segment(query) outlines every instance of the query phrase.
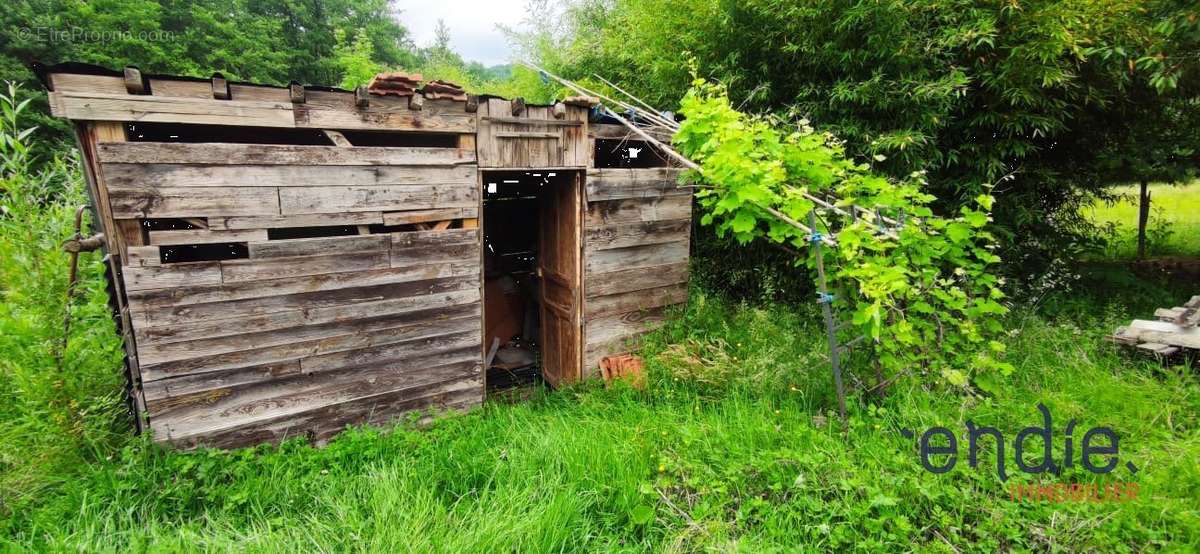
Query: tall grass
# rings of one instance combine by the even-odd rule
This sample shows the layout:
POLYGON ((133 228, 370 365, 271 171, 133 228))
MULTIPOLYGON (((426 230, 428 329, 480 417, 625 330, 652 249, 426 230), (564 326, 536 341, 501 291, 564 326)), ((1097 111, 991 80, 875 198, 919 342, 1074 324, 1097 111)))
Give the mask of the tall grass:
MULTIPOLYGON (((105 302, 98 256, 85 255, 68 350, 56 366, 65 300, 67 259, 58 246, 69 236, 73 207, 83 201, 78 169, 71 157, 34 163, 23 144, 10 88, 1 135, 3 199, 0 240, 0 550, 66 551, 407 551, 430 552, 596 551, 1093 550, 1198 549, 1200 540, 1200 380, 1191 368, 1165 367, 1127 354, 1102 339, 1118 325, 1178 300, 1192 284, 1176 289, 1123 274, 1084 275, 1082 293, 1044 296, 1040 310, 1014 309, 1004 342, 1016 372, 1000 381, 997 394, 980 396, 903 381, 884 398, 852 397, 848 432, 843 435, 829 409, 833 404, 819 319, 810 306, 736 304, 694 288, 689 304, 643 345, 649 379, 646 391, 588 383, 516 403, 494 400, 468 414, 447 416, 428 426, 407 420, 390 429, 351 429, 320 450, 298 442, 233 451, 172 452, 131 436, 121 408, 121 352, 105 302), (961 433, 966 419, 998 427, 1010 442, 1020 428, 1037 423, 1036 403, 1050 407, 1060 434, 1067 419, 1076 418, 1078 430, 1107 424, 1121 435, 1121 460, 1136 462, 1140 473, 1097 476, 1076 467, 1042 481, 1107 483, 1133 479, 1141 484, 1142 497, 1126 503, 1012 502, 994 468, 995 448, 987 441, 979 469, 970 469, 961 455, 956 470, 940 476, 925 472, 903 430, 942 425, 961 433)), ((1054 459, 1065 456, 1061 435, 1055 435, 1054 459)), ((1038 480, 1014 471, 1013 483, 1038 480)))
POLYGON ((817 320, 801 309, 733 305, 696 290, 691 303, 643 348, 651 381, 646 391, 588 385, 536 396, 522 403, 491 402, 473 413, 442 418, 427 429, 404 423, 392 430, 354 429, 320 450, 297 443, 230 452, 171 453, 138 441, 108 460, 92 463, 46 498, 29 504, 8 523, 12 544, 50 550, 158 549, 173 550, 495 552, 527 551, 882 550, 1007 550, 1193 548, 1200 544, 1200 466, 1200 383, 1192 372, 1131 358, 1101 338, 1126 316, 1126 307, 1089 300, 1093 313, 1052 320, 1024 311, 1013 316, 1007 344, 1017 372, 1002 382, 1004 396, 972 397, 907 383, 882 400, 852 401, 849 433, 844 437, 827 408, 832 405, 817 320), (1006 434, 1012 482, 1140 482, 1143 497, 1130 503, 1013 503, 994 469, 994 448, 986 442, 980 469, 968 469, 964 455, 953 472, 937 476, 921 469, 913 445, 899 430, 944 425, 961 433, 966 419, 997 426, 1006 434), (1121 435, 1121 461, 1136 461, 1140 473, 1094 476, 1079 467, 1038 479, 1015 472, 1010 444, 1018 429, 1038 422, 1036 403, 1045 403, 1055 416, 1054 457, 1064 456, 1063 425, 1074 417, 1080 430, 1107 424, 1121 435))
MULTIPOLYGON (((1151 211, 1147 227, 1147 255, 1153 257, 1200 257, 1200 179, 1186 184, 1150 184, 1151 211)), ((1110 191, 1116 197, 1110 202, 1099 201, 1084 211, 1084 215, 1106 232, 1108 243, 1102 254, 1105 260, 1134 260, 1137 253, 1138 185, 1115 187, 1110 191)))
POLYGON ((81 284, 71 307, 74 320, 67 351, 62 353, 68 260, 60 245, 73 233, 74 208, 85 202, 79 168, 75 157, 34 160, 27 140, 31 130, 20 126, 28 102, 15 103, 16 88, 11 85, 0 97, 0 263, 0 483, 0 514, 70 477, 78 466, 111 455, 111 447, 124 433, 119 422, 121 385, 120 348, 106 302, 99 254, 82 254, 80 269, 81 284))

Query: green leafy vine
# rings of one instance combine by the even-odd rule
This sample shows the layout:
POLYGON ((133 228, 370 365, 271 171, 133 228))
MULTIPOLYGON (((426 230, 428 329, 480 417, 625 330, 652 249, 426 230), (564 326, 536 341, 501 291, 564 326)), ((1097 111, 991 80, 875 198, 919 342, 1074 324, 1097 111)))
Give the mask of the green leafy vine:
MULTIPOLYGON (((935 215, 929 204, 936 198, 924 192, 924 172, 916 172, 899 181, 873 173, 868 165, 850 159, 835 136, 815 131, 806 121, 788 125, 778 118, 750 116, 733 109, 724 87, 697 78, 680 105, 685 119, 673 140, 679 152, 701 166, 684 177, 697 185, 697 199, 704 211, 701 222, 743 243, 762 238, 803 253, 814 238, 805 225, 814 208, 821 215, 816 231, 836 238, 836 246, 826 249, 827 269, 837 289, 835 308, 852 313, 851 325, 874 342, 876 359, 891 377, 907 373, 936 377, 959 387, 971 382, 984 391, 994 390, 997 375, 1011 373, 1013 367, 1000 359, 1005 346, 992 338, 1004 331, 999 317, 1007 312, 1000 287, 1004 282, 990 271, 999 262, 989 224, 993 197, 982 194, 952 217, 935 215)), ((812 255, 797 258, 797 263, 814 264, 812 255)))

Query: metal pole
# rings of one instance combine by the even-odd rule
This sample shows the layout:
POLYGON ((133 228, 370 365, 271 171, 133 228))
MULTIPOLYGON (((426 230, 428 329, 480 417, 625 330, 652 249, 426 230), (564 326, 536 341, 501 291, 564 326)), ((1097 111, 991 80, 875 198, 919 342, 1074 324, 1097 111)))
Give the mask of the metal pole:
POLYGON ((825 324, 833 376, 838 400, 838 409, 844 432, 847 428, 847 421, 845 395, 839 356, 839 347, 836 335, 836 326, 831 307, 833 296, 828 292, 826 274, 823 264, 822 243, 822 236, 819 230, 815 209, 808 213, 809 225, 813 230, 809 240, 814 250, 818 275, 818 301, 821 305, 825 324))

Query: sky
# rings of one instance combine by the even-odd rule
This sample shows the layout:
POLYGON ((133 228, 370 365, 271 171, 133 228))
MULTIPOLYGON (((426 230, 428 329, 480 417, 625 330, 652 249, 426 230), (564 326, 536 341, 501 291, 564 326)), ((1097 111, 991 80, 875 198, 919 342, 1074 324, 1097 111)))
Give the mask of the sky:
POLYGON ((399 19, 407 27, 418 46, 428 46, 433 43, 438 20, 443 19, 451 32, 451 48, 468 61, 478 61, 488 66, 509 63, 512 50, 501 31, 496 28, 497 23, 516 28, 525 17, 526 0, 398 0, 393 4, 400 11, 399 19))

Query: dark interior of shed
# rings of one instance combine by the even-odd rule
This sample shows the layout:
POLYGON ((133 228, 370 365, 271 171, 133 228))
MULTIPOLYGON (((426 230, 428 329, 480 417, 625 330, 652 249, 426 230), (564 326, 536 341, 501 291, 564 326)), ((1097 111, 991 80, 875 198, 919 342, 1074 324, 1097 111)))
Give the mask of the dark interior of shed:
POLYGON ((540 300, 538 266, 541 201, 540 196, 545 186, 550 186, 559 175, 554 172, 516 171, 496 171, 483 174, 483 216, 485 343, 488 388, 494 390, 529 384, 540 380, 540 300))

